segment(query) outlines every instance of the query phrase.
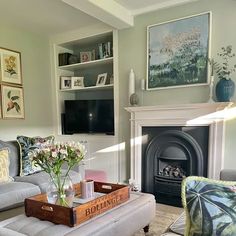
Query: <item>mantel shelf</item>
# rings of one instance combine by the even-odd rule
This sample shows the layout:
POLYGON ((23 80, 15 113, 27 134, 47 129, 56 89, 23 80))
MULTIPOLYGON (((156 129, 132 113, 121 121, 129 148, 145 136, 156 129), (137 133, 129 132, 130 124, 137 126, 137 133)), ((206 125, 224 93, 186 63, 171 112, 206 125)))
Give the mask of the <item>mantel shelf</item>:
POLYGON ((92 90, 104 90, 111 89, 113 88, 113 84, 106 84, 108 85, 93 86, 86 87, 73 89, 62 89, 59 91, 64 92, 78 91, 82 91, 87 90, 85 91, 92 90))
POLYGON ((100 59, 86 62, 80 63, 78 63, 67 65, 57 67, 60 69, 67 70, 72 70, 72 71, 76 69, 81 69, 88 68, 92 66, 94 67, 95 66, 99 66, 109 64, 113 62, 113 57, 109 57, 109 58, 100 59))

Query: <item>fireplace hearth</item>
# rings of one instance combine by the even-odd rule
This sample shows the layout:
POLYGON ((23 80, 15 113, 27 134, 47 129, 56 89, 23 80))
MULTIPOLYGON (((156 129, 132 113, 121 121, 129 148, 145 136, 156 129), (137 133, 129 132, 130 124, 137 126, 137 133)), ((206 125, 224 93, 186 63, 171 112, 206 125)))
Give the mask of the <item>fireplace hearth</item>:
POLYGON ((143 127, 143 133, 147 138, 146 142, 144 142, 142 147, 143 151, 142 164, 143 162, 142 175, 142 184, 143 182, 142 191, 150 193, 155 194, 157 202, 159 202, 179 206, 181 205, 181 183, 183 178, 190 175, 203 176, 207 176, 208 143, 209 130, 209 126, 199 126, 189 127, 175 126, 169 127, 143 127))

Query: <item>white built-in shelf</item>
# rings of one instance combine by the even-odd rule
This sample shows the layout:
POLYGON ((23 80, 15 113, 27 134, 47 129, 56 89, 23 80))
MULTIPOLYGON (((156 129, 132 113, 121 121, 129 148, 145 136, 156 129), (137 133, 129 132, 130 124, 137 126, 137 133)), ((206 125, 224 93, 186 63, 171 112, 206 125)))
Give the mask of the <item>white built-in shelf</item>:
POLYGON ((88 68, 92 66, 93 67, 98 66, 105 65, 113 63, 113 57, 109 57, 109 58, 100 59, 86 62, 80 63, 78 63, 67 65, 57 67, 60 69, 67 70, 72 70, 72 71, 76 69, 88 68))
POLYGON ((100 85, 87 87, 72 89, 62 89, 59 91, 63 92, 78 91, 82 91, 83 89, 83 91, 87 90, 85 91, 92 90, 104 90, 111 89, 113 88, 113 84, 109 84, 105 85, 100 85))

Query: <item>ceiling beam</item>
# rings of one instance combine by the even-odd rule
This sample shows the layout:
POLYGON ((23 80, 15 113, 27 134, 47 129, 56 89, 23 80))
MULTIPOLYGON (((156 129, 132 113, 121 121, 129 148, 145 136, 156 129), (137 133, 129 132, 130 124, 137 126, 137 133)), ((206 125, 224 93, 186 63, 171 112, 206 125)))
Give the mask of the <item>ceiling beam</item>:
POLYGON ((111 26, 115 28, 120 29, 127 28, 133 26, 133 17, 130 12, 130 11, 125 8, 119 4, 112 0, 80 0, 61 0, 64 2, 69 5, 82 11, 89 15, 90 15, 111 26))

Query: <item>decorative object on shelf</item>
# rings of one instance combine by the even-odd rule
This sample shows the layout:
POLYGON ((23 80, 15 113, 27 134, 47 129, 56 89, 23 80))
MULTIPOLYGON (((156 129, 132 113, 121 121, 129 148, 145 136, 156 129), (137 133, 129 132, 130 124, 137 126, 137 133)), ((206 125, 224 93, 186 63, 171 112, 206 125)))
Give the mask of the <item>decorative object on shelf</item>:
POLYGON ((135 92, 135 74, 133 70, 134 69, 131 69, 129 75, 129 101, 130 105, 134 106, 138 104, 138 97, 136 93, 135 92))
POLYGON ((109 84, 114 84, 114 78, 113 74, 112 74, 109 80, 109 84))
POLYGON ((16 87, 8 85, 2 85, 1 87, 2 95, 2 110, 3 118, 16 118, 23 119, 24 117, 24 105, 23 88, 19 87, 16 87))
POLYGON ((221 48, 221 52, 216 54, 223 59, 221 63, 217 62, 212 59, 212 66, 215 72, 219 79, 220 79, 216 85, 216 96, 218 101, 221 102, 229 102, 232 97, 233 97, 235 89, 235 84, 233 80, 230 77, 231 74, 236 71, 236 64, 233 65, 229 63, 230 59, 234 57, 235 57, 235 55, 232 51, 232 47, 231 45, 224 47, 221 48))
POLYGON ((88 52, 80 52, 80 61, 81 63, 91 61, 92 59, 92 54, 89 50, 88 52))
POLYGON ((210 32, 211 12, 201 14, 187 17, 155 25, 148 26, 147 35, 148 48, 147 49, 147 90, 169 88, 194 85, 207 85, 208 76, 208 61, 210 32))
POLYGON ((99 74, 97 78, 96 85, 97 86, 101 85, 105 85, 107 77, 107 73, 102 73, 104 74, 99 74))
POLYGON ((64 206, 71 206, 73 201, 74 193, 73 186, 69 178, 69 171, 83 159, 86 152, 84 146, 80 143, 76 143, 73 142, 69 143, 61 143, 50 145, 46 145, 34 151, 34 155, 33 160, 35 164, 41 167, 45 172, 49 174, 51 181, 49 185, 47 194, 49 203, 52 203, 64 206), (63 164, 67 164, 67 169, 65 173, 66 174, 62 174, 62 168, 63 164))
POLYGON ((140 88, 141 86, 141 90, 145 90, 145 80, 143 79, 141 79, 141 84, 140 88))
POLYGON ((99 59, 102 59, 107 58, 112 56, 111 42, 106 42, 104 43, 100 43, 98 46, 99 55, 99 59))
POLYGON ((91 52, 91 60, 96 60, 96 52, 94 48, 91 52))
POLYGON ((59 66, 62 66, 70 64, 69 63, 69 59, 72 54, 70 53, 60 53, 58 54, 58 58, 59 66))
POLYGON ((213 74, 210 78, 209 91, 209 96, 208 103, 214 103, 215 101, 214 102, 213 97, 214 83, 214 77, 213 74))
POLYGON ((71 80, 71 89, 83 88, 84 86, 84 77, 73 77, 72 75, 71 80))
POLYGON ((73 54, 69 56, 68 63, 70 64, 74 64, 79 63, 79 59, 77 55, 73 54))
POLYGON ((18 85, 22 85, 22 81, 21 64, 21 53, 17 51, 15 51, 8 49, 0 48, 0 62, 1 62, 0 66, 1 72, 0 76, 1 78, 1 82, 17 84, 18 85))
POLYGON ((61 82, 60 80, 61 84, 61 89, 71 89, 71 76, 61 76, 60 78, 61 82))

